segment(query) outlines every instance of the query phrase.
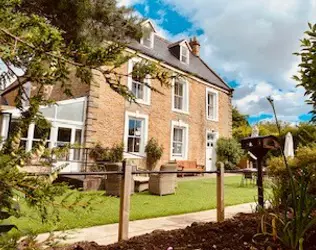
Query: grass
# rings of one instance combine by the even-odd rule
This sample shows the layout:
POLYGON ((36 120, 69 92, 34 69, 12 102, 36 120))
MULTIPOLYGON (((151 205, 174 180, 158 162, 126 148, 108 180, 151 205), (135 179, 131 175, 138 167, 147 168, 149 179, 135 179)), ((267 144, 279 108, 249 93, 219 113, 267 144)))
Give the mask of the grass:
MULTIPOLYGON (((134 220, 180 214, 206 210, 216 208, 216 181, 213 177, 209 179, 205 179, 185 181, 178 182, 177 194, 173 195, 163 196, 162 197, 151 195, 147 192, 134 194, 131 198, 131 209, 130 220, 134 220)), ((17 219, 12 217, 11 222, 15 223, 23 234, 30 233, 37 234, 50 231, 89 227, 99 225, 109 224, 118 222, 119 210, 119 198, 103 196, 104 192, 99 191, 97 192, 85 192, 84 197, 94 197, 91 206, 91 212, 86 209, 77 209, 73 212, 63 208, 59 210, 60 221, 51 220, 47 223, 42 223, 36 210, 28 208, 26 204, 22 204, 22 211, 24 211, 24 215, 17 219)), ((233 176, 231 177, 225 177, 225 206, 226 206, 256 201, 256 188, 251 185, 240 187, 241 176, 233 176)), ((75 192, 74 196, 79 195, 79 192, 75 192)))

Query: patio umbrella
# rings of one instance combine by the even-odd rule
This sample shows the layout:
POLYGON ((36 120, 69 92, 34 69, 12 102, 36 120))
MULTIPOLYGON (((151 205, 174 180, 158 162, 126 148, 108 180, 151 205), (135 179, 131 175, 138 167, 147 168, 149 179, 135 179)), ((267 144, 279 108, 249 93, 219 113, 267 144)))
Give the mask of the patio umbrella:
POLYGON ((292 134, 289 131, 286 135, 285 139, 284 150, 284 155, 287 157, 289 157, 293 158, 294 156, 294 146, 292 134))

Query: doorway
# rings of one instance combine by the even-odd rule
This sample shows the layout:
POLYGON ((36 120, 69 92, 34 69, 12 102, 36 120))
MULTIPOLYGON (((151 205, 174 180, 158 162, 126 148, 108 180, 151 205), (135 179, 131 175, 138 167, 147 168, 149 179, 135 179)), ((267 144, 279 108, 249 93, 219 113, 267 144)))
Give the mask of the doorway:
POLYGON ((205 167, 206 171, 215 171, 216 169, 216 144, 218 136, 218 134, 217 132, 207 131, 206 134, 206 162, 205 167))

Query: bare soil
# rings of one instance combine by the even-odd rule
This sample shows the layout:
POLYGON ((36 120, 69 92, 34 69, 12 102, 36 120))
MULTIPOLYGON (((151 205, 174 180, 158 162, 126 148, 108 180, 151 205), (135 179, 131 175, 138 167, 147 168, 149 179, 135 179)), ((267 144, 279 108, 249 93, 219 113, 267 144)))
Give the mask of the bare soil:
MULTIPOLYGON (((206 250, 210 249, 223 250, 262 250, 267 248, 260 245, 253 243, 253 236, 260 231, 260 216, 256 214, 240 214, 232 219, 219 223, 194 223, 186 228, 168 231, 161 230, 157 230, 151 233, 140 236, 134 237, 126 241, 106 246, 100 246, 94 242, 81 242, 62 248, 58 248, 58 250, 116 250, 120 249, 129 250, 197 250, 206 250)), ((304 250, 316 250, 316 229, 310 231, 304 245, 304 250)), ((281 249, 285 250, 285 248, 280 248, 280 246, 274 245, 272 249, 281 249)))

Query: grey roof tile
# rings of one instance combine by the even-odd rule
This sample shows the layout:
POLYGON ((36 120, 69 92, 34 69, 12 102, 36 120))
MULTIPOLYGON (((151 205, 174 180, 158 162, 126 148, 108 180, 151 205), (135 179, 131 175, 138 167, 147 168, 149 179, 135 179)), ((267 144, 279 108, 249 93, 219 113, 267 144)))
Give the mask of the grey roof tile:
POLYGON ((191 74, 209 83, 217 86, 223 89, 231 91, 232 89, 204 62, 201 58, 196 56, 190 52, 190 60, 189 64, 183 63, 170 52, 169 46, 174 44, 155 34, 154 39, 154 48, 152 49, 144 46, 136 41, 130 42, 129 47, 146 55, 152 57, 169 65, 191 74))

